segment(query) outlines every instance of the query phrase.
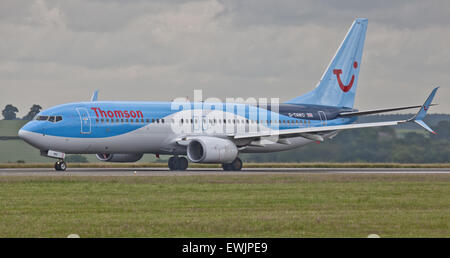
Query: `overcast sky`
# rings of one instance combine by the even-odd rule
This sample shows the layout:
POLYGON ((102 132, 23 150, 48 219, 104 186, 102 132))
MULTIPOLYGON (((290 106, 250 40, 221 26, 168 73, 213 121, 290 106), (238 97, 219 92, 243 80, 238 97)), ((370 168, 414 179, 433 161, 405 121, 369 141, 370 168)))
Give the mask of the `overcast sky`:
POLYGON ((429 92, 437 85, 441 86, 435 101, 439 106, 433 108, 432 113, 450 113, 450 1, 389 1, 370 1, 350 0, 346 1, 248 0, 223 1, 219 0, 192 1, 174 0, 136 1, 104 0, 53 0, 0 0, 0 108, 12 103, 20 109, 19 117, 25 115, 33 103, 39 104, 45 108, 58 104, 88 100, 95 89, 100 89, 99 99, 104 100, 169 100, 183 96, 193 96, 193 89, 203 89, 204 97, 279 97, 283 102, 314 88, 356 16, 368 18, 369 23, 360 74, 355 107, 361 110, 377 108, 422 104, 429 92))

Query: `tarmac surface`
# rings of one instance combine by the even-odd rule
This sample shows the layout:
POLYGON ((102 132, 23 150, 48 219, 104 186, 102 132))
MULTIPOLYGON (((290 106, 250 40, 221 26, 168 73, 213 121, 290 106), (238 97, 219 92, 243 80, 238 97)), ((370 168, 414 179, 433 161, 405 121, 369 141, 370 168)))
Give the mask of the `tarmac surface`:
POLYGON ((450 174, 450 168, 245 168, 240 171, 224 171, 220 168, 192 168, 185 171, 170 171, 166 168, 69 168, 65 171, 56 171, 50 168, 10 168, 0 169, 0 176, 56 176, 60 175, 83 176, 178 176, 201 175, 233 175, 272 174, 349 174, 436 174, 450 174))

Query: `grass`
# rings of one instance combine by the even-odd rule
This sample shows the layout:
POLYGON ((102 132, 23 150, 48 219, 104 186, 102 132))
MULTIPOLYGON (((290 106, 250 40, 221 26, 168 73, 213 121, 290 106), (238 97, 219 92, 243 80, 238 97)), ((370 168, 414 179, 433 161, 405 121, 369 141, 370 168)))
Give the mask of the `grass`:
POLYGON ((18 136, 18 132, 21 127, 25 125, 28 121, 24 120, 0 120, 0 136, 18 136))
POLYGON ((74 232, 82 237, 365 237, 373 232, 383 237, 450 237, 450 175, 444 174, 419 175, 359 174, 281 174, 277 175, 230 175, 127 177, 86 177, 66 176, 44 177, 0 177, 0 237, 64 237, 74 232))

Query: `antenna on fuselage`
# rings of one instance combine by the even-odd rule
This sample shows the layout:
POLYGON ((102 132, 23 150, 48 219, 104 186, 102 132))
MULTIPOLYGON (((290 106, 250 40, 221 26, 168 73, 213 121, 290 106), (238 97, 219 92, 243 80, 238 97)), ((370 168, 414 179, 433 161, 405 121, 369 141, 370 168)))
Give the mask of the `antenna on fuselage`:
POLYGON ((91 102, 97 101, 98 99, 98 94, 99 90, 95 90, 92 95, 91 100, 91 102))

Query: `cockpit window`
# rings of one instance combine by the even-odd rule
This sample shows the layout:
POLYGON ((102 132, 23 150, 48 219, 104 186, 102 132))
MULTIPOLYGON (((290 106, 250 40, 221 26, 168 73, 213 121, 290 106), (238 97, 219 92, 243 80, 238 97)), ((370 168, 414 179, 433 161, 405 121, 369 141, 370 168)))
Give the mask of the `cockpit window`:
POLYGON ((36 120, 40 121, 44 121, 48 120, 48 116, 37 116, 36 120))
POLYGON ((45 121, 49 120, 47 121, 54 123, 58 122, 62 120, 62 116, 38 116, 37 115, 36 120, 41 121, 45 121))

